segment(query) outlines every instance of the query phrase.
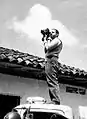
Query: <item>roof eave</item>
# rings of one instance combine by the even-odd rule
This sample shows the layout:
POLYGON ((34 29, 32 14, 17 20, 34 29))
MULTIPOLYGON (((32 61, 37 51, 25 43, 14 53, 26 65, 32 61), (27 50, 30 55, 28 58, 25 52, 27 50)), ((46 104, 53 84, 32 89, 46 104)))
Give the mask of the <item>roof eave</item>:
MULTIPOLYGON (((33 67, 29 67, 21 65, 20 65, 13 63, 4 62, 0 62, 0 73, 11 75, 23 77, 27 78, 31 78, 43 80, 46 80, 45 75, 44 69, 41 69, 33 67)), ((76 85, 82 86, 85 87, 87 86, 87 79, 84 78, 82 81, 81 78, 71 77, 73 76, 67 76, 60 74, 59 75, 59 83, 67 84, 76 85)))

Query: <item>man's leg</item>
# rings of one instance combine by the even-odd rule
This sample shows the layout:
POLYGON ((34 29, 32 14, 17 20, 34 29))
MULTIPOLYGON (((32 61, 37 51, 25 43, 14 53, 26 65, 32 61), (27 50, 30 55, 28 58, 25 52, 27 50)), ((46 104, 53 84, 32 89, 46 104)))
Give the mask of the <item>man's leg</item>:
POLYGON ((54 102, 56 104, 60 104, 60 98, 59 93, 60 93, 59 89, 58 78, 58 74, 57 70, 58 72, 57 67, 57 62, 55 61, 48 61, 45 66, 45 70, 47 82, 49 89, 49 94, 52 102, 54 102))

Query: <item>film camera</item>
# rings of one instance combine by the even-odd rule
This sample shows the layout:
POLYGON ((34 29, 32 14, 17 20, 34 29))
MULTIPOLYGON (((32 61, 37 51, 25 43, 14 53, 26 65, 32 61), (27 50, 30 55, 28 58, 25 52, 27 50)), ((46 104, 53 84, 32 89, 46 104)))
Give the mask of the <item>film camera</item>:
POLYGON ((44 41, 44 36, 47 35, 47 39, 51 34, 48 28, 44 29, 46 30, 41 30, 41 32, 43 35, 42 41, 44 41))

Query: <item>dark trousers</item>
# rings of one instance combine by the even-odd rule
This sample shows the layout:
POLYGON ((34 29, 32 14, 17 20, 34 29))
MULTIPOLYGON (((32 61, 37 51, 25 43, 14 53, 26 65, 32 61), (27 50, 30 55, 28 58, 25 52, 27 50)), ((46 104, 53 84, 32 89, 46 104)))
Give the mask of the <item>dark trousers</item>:
POLYGON ((51 101, 56 104, 60 104, 60 98, 59 93, 60 93, 59 89, 58 76, 58 68, 59 70, 58 58, 57 58, 51 57, 53 58, 47 58, 47 60, 45 64, 45 71, 47 82, 49 89, 49 93, 51 101))

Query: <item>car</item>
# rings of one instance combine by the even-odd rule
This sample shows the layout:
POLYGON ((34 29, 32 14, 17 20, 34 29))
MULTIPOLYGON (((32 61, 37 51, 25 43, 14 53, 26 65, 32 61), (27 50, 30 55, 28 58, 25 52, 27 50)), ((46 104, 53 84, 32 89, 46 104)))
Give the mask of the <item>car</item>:
POLYGON ((13 108, 11 112, 7 113, 4 117, 4 119, 73 119, 72 111, 71 107, 64 105, 59 105, 48 103, 47 102, 43 97, 28 97, 25 103, 23 104, 21 104, 13 108))

